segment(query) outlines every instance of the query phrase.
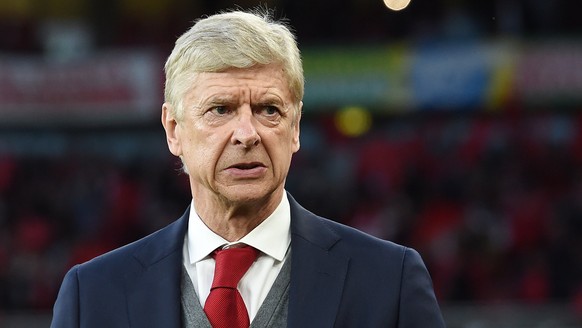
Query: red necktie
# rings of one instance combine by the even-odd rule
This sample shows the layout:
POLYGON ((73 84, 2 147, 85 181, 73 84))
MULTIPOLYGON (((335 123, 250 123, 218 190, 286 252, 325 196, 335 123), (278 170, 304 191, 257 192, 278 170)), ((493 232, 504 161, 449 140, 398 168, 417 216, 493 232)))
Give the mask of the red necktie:
POLYGON ((248 328, 250 324, 247 310, 243 300, 237 288, 238 283, 255 260, 258 254, 257 250, 251 247, 234 247, 215 251, 214 255, 216 263, 213 281, 210 293, 205 303, 204 310, 213 328, 248 328))

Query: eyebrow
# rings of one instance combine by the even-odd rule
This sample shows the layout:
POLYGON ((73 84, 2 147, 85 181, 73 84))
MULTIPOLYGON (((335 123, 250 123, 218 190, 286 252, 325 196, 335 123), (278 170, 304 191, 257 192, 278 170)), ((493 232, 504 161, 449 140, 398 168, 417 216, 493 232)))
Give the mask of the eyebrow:
POLYGON ((217 105, 231 105, 237 102, 236 101, 233 96, 223 95, 216 95, 208 98, 204 100, 200 101, 197 107, 205 107, 217 105))
MULTIPOLYGON (((234 105, 239 103, 238 97, 236 96, 224 94, 218 94, 209 97, 199 103, 196 107, 200 108, 205 107, 221 105, 234 105)), ((252 106, 277 106, 282 108, 286 108, 287 106, 286 102, 280 97, 276 95, 271 94, 267 94, 260 97, 256 102, 252 102, 252 106)))
POLYGON ((265 95, 259 99, 256 103, 256 104, 263 105, 276 105, 284 107, 287 105, 285 103, 279 96, 275 95, 265 95))

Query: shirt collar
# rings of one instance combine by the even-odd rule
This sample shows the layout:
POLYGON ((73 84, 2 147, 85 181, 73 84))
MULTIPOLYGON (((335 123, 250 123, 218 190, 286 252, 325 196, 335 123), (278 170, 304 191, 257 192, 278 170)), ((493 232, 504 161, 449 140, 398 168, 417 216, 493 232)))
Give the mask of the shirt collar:
POLYGON ((279 261, 283 260, 291 241, 290 232, 290 207, 285 191, 281 201, 273 213, 258 226, 237 242, 231 243, 226 240, 209 229, 197 214, 192 200, 187 236, 186 237, 190 264, 193 264, 206 258, 212 252, 216 249, 222 246, 243 243, 253 247, 279 261))

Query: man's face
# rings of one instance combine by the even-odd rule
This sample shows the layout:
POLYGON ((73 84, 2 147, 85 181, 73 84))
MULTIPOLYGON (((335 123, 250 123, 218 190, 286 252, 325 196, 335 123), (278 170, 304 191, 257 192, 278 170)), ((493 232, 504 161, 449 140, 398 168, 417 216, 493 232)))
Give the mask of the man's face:
POLYGON ((169 104, 164 104, 162 121, 166 130, 170 151, 175 155, 181 157, 189 174, 192 192, 195 200, 204 202, 210 197, 218 196, 222 201, 237 203, 249 202, 266 199, 274 192, 282 193, 292 156, 299 148, 299 133, 300 105, 295 104, 280 65, 269 65, 243 69, 233 68, 222 72, 212 73, 199 73, 190 89, 185 93, 183 113, 179 119, 172 116, 169 110, 169 104))

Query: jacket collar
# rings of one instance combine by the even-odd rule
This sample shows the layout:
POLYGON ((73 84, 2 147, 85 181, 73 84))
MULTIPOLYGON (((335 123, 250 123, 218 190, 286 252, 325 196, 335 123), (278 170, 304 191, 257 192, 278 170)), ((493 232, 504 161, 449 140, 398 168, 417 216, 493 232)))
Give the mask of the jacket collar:
MULTIPOLYGON (((340 236, 322 219, 300 206, 290 194, 288 194, 291 211, 291 281, 288 320, 288 327, 332 327, 335 320, 340 303, 349 262, 349 258, 336 249, 341 242, 340 236)), ((180 287, 182 264, 182 254, 184 239, 188 224, 189 207, 181 218, 153 235, 150 239, 133 254, 141 268, 138 273, 126 275, 126 280, 130 326, 135 327, 181 327, 180 302, 180 287)))
POLYGON ((141 247, 136 250, 134 257, 140 265, 140 270, 126 275, 126 291, 128 303, 129 327, 181 327, 181 314, 180 310, 181 290, 182 253, 184 238, 188 223, 189 207, 183 216, 173 223, 150 236, 141 247))
POLYGON ((288 322, 288 327, 333 327, 340 303, 349 262, 349 258, 344 256, 338 249, 341 239, 339 235, 330 228, 326 221, 303 208, 288 194, 291 208, 291 230, 292 234, 291 249, 291 277, 288 322))

